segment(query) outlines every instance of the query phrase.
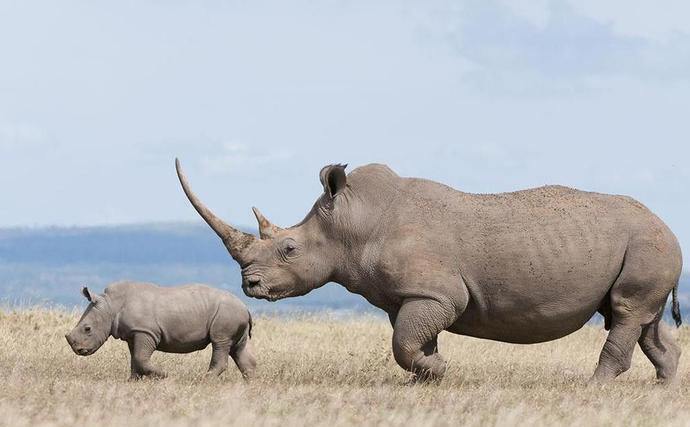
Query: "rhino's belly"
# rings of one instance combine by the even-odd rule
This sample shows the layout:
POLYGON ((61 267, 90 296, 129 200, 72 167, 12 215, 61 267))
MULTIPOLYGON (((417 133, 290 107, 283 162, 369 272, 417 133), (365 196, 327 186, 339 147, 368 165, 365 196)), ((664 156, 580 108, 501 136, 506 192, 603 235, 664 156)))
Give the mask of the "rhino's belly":
POLYGON ((602 231, 598 233, 576 233, 569 231, 563 237, 553 238, 547 233, 531 240, 522 235, 521 245, 492 245, 484 257, 471 258, 464 278, 470 297, 465 313, 448 330, 461 334, 515 343, 536 343, 560 338, 579 329, 595 314, 621 271, 627 240, 616 238, 602 231))
POLYGON ((470 313, 466 313, 454 324, 449 327, 448 331, 463 335, 511 343, 526 344, 545 342, 561 338, 581 328, 596 312, 596 307, 566 316, 561 316, 551 319, 533 319, 514 316, 509 320, 504 318, 483 321, 470 313))
POLYGON ((479 300, 471 300, 463 314, 448 330, 455 333, 476 337, 514 343, 535 343, 549 341, 563 337, 581 328, 597 311, 611 286, 603 282, 599 284, 584 283, 561 286, 555 285, 547 289, 542 288, 530 288, 517 286, 512 289, 507 286, 499 292, 479 300))
POLYGON ((173 339, 169 339, 162 341, 159 345, 157 350, 170 353, 188 353, 197 351, 202 350, 207 347, 210 342, 210 340, 206 338, 202 339, 180 340, 173 339))
POLYGON ((205 349, 210 342, 209 334, 205 325, 197 324, 200 323, 189 320, 184 323, 179 322, 175 323, 168 323, 169 328, 161 330, 161 339, 158 348, 161 351, 173 353, 187 353, 205 349))

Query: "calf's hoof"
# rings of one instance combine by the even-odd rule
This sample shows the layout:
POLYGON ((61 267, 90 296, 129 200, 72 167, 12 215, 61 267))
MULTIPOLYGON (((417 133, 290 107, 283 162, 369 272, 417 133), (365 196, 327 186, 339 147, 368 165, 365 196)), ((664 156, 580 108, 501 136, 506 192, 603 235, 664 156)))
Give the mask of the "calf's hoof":
POLYGON ((166 378, 168 374, 162 373, 153 373, 149 374, 131 374, 129 378, 129 381, 137 381, 142 380, 146 378, 157 380, 161 380, 166 378))
POLYGON ((443 375, 438 375, 428 371, 427 372, 415 373, 412 376, 412 377, 408 383, 410 385, 428 385, 441 384, 443 377, 443 375))

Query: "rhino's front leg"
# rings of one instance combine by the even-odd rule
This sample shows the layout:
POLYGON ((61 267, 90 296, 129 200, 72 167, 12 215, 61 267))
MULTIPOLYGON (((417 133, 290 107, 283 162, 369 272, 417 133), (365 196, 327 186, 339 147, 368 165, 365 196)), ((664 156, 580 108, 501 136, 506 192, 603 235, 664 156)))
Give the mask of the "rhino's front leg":
POLYGON ((393 346, 393 352, 396 362, 403 368, 415 374, 415 379, 424 381, 442 379, 446 369, 446 362, 438 352, 437 345, 437 337, 439 333, 454 323, 458 316, 452 303, 442 303, 433 299, 415 299, 407 299, 396 314, 390 316, 392 322, 394 321, 393 346))
POLYGON ((128 341, 131 359, 131 373, 130 380, 139 379, 143 376, 149 376, 157 378, 165 378, 166 374, 162 371, 152 366, 150 359, 152 354, 156 348, 155 340, 149 335, 145 333, 136 333, 128 341))

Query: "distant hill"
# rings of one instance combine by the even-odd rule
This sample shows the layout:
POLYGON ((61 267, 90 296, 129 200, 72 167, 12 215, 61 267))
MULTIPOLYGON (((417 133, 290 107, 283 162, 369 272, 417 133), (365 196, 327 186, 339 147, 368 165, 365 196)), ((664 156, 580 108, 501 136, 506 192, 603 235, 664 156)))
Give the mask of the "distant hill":
POLYGON ((36 263, 58 265, 77 263, 104 262, 122 264, 200 263, 205 264, 226 262, 230 259, 227 252, 218 249, 223 247, 216 235, 207 227, 199 225, 179 224, 144 224, 140 225, 76 228, 30 228, 0 229, 0 261, 12 263, 36 263))
MULTIPOLYGON (((311 311, 324 309, 380 312, 361 297, 348 292, 341 286, 329 284, 305 296, 271 303, 244 297, 240 288, 241 279, 238 265, 232 260, 215 234, 207 226, 171 223, 77 228, 24 228, 0 229, 0 300, 7 304, 58 304, 67 306, 84 305, 78 290, 85 284, 99 291, 112 282, 125 279, 149 281, 165 285, 200 282, 226 289, 241 297, 254 311, 311 311)), ((690 323, 690 275, 684 274, 681 279, 681 306, 686 320, 690 323)), ((256 230, 244 229, 249 233, 256 230)))

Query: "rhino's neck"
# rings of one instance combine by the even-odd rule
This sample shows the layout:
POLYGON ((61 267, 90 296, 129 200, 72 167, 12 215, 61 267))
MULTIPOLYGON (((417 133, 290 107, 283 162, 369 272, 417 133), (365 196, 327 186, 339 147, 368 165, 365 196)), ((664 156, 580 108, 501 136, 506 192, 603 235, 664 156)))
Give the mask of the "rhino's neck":
POLYGON ((393 312, 399 303, 387 293, 384 285, 382 288, 383 283, 378 281, 374 272, 368 273, 362 270, 353 269, 352 271, 345 272, 339 271, 333 281, 345 287, 348 291, 359 295, 365 298, 371 304, 387 312, 393 312))
POLYGON ((122 309, 123 304, 123 300, 121 298, 117 298, 107 294, 106 293, 105 298, 107 305, 108 314, 110 321, 111 325, 110 330, 110 335, 117 339, 120 338, 118 331, 119 327, 119 316, 122 309))
POLYGON ((351 292, 361 295, 375 306, 382 308, 387 304, 386 298, 381 295, 376 284, 381 279, 376 275, 384 240, 391 226, 391 218, 396 217, 397 205, 401 195, 401 178, 392 174, 389 169, 373 165, 372 169, 375 174, 362 174, 349 181, 350 188, 345 193, 337 210, 341 215, 334 218, 336 248, 337 259, 332 281, 340 284, 351 292))
POLYGON ((345 287, 348 291, 362 296, 371 304, 388 312, 395 306, 396 302, 386 295, 386 284, 387 278, 382 276, 379 266, 383 247, 382 230, 372 233, 370 239, 341 248, 340 263, 339 261, 330 280, 345 287))

